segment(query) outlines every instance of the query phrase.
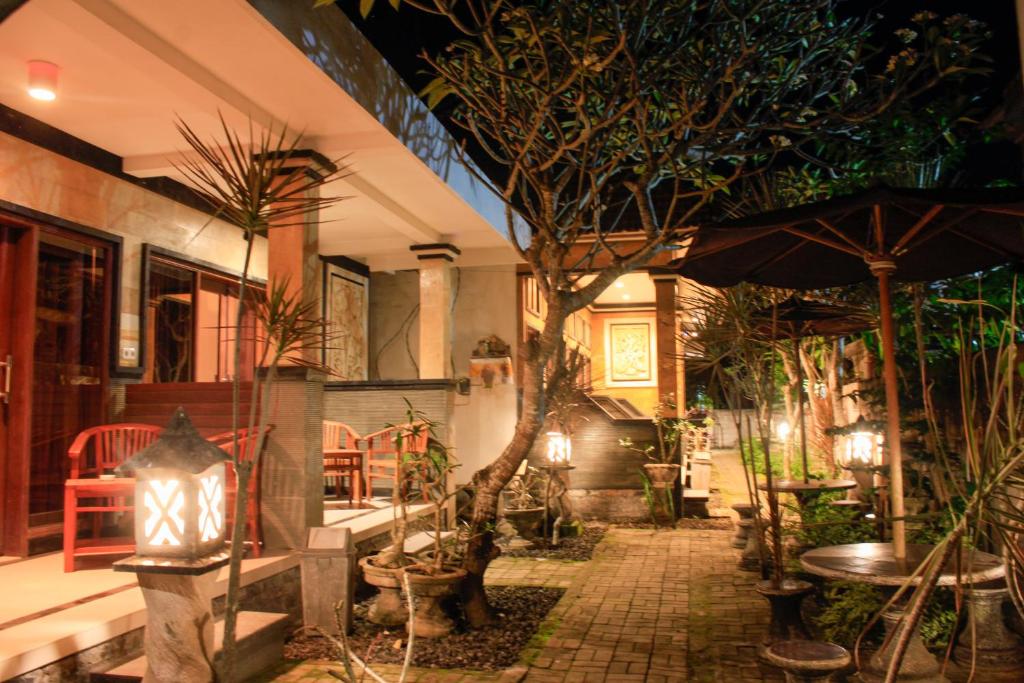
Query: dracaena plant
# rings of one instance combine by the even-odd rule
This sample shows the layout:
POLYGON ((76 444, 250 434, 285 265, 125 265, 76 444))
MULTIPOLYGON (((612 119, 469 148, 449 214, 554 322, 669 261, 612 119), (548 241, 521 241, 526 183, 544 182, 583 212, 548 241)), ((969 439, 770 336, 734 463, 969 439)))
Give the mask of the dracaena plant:
POLYGON ((232 423, 234 434, 231 455, 237 483, 227 591, 222 664, 219 677, 232 682, 235 664, 237 615, 240 607, 240 577, 245 538, 245 522, 248 486, 262 451, 269 419, 271 389, 279 367, 283 362, 307 364, 308 351, 324 346, 326 339, 317 304, 292 293, 287 281, 271 281, 265 296, 250 287, 250 270, 255 240, 275 228, 314 223, 320 211, 342 200, 341 196, 320 196, 321 188, 346 173, 341 159, 326 163, 321 173, 307 174, 307 164, 299 155, 302 136, 282 129, 250 127, 245 139, 220 117, 221 138, 205 138, 181 119, 175 125, 193 153, 184 156, 177 168, 210 207, 213 215, 239 227, 244 245, 244 257, 239 289, 239 305, 234 323, 235 333, 232 423), (243 320, 247 310, 255 312, 257 361, 264 371, 255 375, 250 413, 244 422, 239 414, 242 364, 243 320), (237 434, 243 423, 258 440, 252 459, 242 457, 237 434))
MULTIPOLYGON (((926 610, 941 576, 956 554, 962 559, 955 564, 958 592, 966 582, 964 575, 972 572, 973 552, 982 548, 1001 555, 1013 605, 1024 616, 1024 589, 1019 580, 1024 567, 1024 506, 1019 495, 1024 485, 1024 367, 1019 349, 1024 333, 1019 314, 1020 283, 1014 277, 1008 307, 1001 309, 983 300, 947 300, 943 303, 962 307, 963 315, 954 334, 959 354, 960 411, 963 438, 938 440, 936 475, 942 478, 946 512, 951 518, 950 531, 938 541, 915 575, 921 584, 915 589, 909 582, 900 589, 897 597, 913 591, 887 679, 894 680, 912 632, 926 610)), ((940 433, 933 414, 928 414, 934 433, 940 433)))

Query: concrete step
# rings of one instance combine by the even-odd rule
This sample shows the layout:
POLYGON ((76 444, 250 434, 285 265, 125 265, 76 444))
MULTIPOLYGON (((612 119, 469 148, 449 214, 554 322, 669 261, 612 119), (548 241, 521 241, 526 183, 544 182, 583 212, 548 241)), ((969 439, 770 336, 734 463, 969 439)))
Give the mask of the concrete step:
MULTIPOLYGON (((432 548, 434 541, 433 531, 423 531, 407 537, 404 546, 404 552, 409 555, 415 555, 432 548)), ((442 545, 455 534, 451 531, 443 531, 441 534, 442 545)))
MULTIPOLYGON (((279 613, 241 611, 238 616, 237 631, 238 653, 236 678, 244 681, 278 664, 283 656, 283 646, 288 615, 279 613)), ((94 672, 90 674, 90 683, 137 683, 143 680, 147 664, 145 654, 104 672, 94 672)), ((214 663, 219 666, 224 631, 223 620, 214 624, 214 663)))

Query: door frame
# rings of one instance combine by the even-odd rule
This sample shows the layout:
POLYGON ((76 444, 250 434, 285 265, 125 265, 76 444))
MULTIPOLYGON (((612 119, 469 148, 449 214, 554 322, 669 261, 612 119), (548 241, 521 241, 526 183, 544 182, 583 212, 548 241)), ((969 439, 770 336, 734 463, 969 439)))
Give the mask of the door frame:
POLYGON ((26 295, 13 297, 12 316, 18 333, 12 336, 12 352, 16 371, 12 374, 6 454, 0 462, 0 503, 3 507, 0 554, 24 557, 28 555, 31 535, 29 526, 30 462, 35 336, 35 312, 40 237, 44 232, 90 242, 100 241, 109 251, 109 278, 105 299, 110 319, 106 327, 109 331, 108 350, 103 362, 104 386, 109 387, 110 377, 138 375, 134 368, 119 369, 120 309, 123 239, 119 236, 0 200, 0 222, 20 232, 15 249, 15 279, 18 290, 26 295))

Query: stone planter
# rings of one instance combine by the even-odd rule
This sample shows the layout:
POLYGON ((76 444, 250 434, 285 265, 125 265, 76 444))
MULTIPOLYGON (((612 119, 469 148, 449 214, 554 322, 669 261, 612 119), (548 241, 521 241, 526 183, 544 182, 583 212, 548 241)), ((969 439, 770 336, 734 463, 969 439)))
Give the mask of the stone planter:
POLYGON ((408 616, 408 611, 403 603, 401 593, 401 569, 379 567, 373 564, 374 556, 369 556, 360 559, 358 564, 362 570, 364 579, 371 585, 377 588, 379 592, 368 610, 367 618, 374 623, 387 626, 399 626, 406 623, 408 616))
POLYGON ((979 671, 1020 671, 1024 666, 1024 640, 1007 628, 1002 605, 1009 600, 1009 590, 1003 581, 970 586, 965 592, 969 617, 959 636, 959 640, 954 652, 954 657, 959 664, 968 668, 972 665, 972 660, 979 671))
POLYGON ((785 579, 777 586, 770 580, 763 580, 755 584, 755 590, 769 602, 771 615, 768 634, 762 639, 762 647, 766 648, 777 642, 793 640, 810 640, 810 634, 802 619, 801 604, 804 598, 814 591, 814 586, 808 582, 795 579, 785 579))
POLYGON ((673 489, 674 483, 680 472, 680 466, 673 464, 660 464, 650 463, 643 466, 646 475, 651 483, 653 498, 653 506, 651 513, 656 525, 674 526, 677 511, 673 510, 673 489))
POLYGON ((535 507, 537 508, 515 509, 506 508, 504 511, 504 516, 515 528, 518 536, 529 541, 533 540, 538 537, 538 532, 543 521, 544 511, 544 507, 535 507))
POLYGON ((460 568, 444 567, 440 573, 434 575, 428 574, 426 565, 417 564, 406 567, 402 571, 408 578, 410 590, 414 597, 415 606, 414 633, 417 637, 432 638, 443 637, 452 631, 454 624, 441 607, 441 600, 457 591, 459 583, 466 577, 466 571, 460 568))

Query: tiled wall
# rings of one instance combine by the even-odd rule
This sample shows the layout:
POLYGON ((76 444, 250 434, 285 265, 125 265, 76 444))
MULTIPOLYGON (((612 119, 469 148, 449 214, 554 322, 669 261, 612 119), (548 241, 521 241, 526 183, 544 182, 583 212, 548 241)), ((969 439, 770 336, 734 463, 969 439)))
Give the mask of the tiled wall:
MULTIPOLYGON (((120 323, 122 348, 127 345, 138 347, 141 264, 142 244, 147 242, 171 250, 191 255, 233 271, 242 271, 245 243, 239 229, 165 197, 7 134, 0 133, 0 199, 91 228, 115 234, 123 238, 120 323)), ((250 272, 257 277, 266 279, 266 241, 258 237, 250 272)))

